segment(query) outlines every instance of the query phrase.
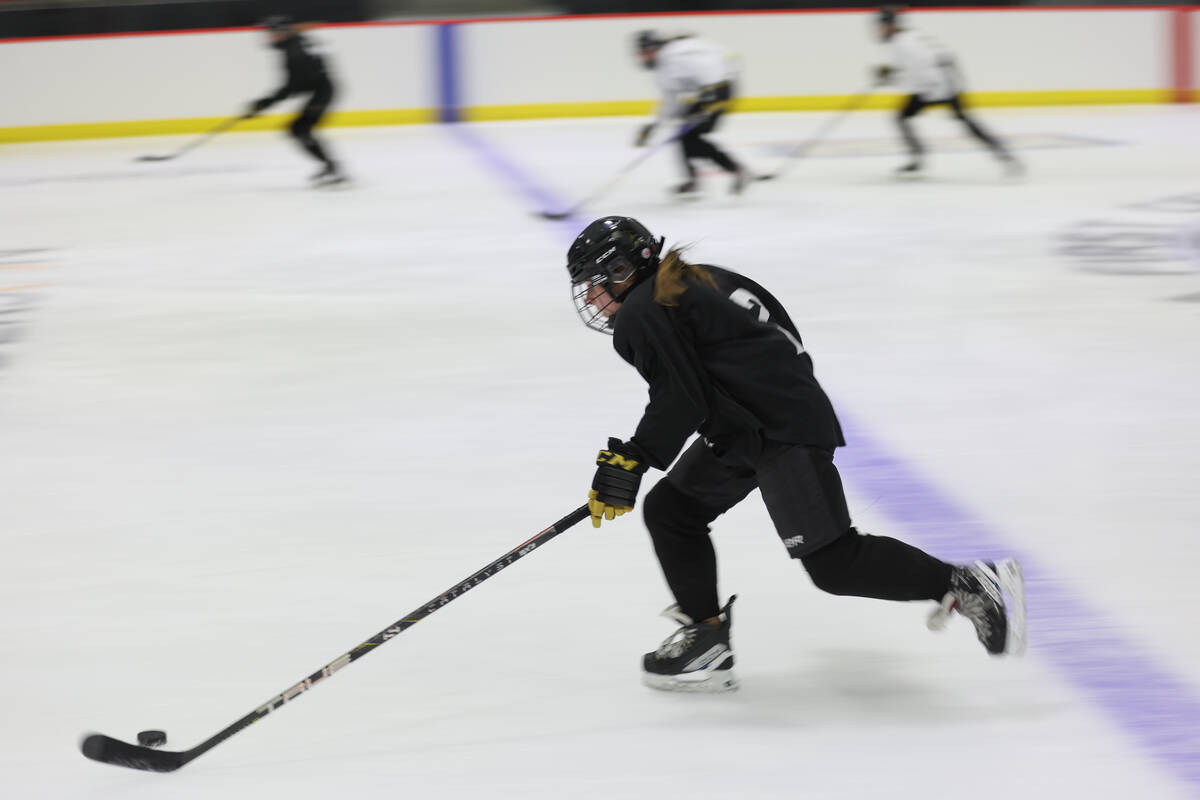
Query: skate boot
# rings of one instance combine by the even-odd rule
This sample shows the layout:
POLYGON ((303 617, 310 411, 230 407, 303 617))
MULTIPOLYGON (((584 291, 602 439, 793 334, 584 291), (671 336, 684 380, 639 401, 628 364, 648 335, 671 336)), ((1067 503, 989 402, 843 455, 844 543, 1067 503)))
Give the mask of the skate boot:
POLYGON ((1004 168, 1006 175, 1010 178, 1019 178, 1024 176, 1025 170, 1023 163, 1010 153, 1005 151, 1000 153, 998 157, 1004 168))
POLYGON ((923 164, 919 159, 914 160, 897 169, 896 174, 898 177, 907 178, 920 176, 923 172, 923 164))
POLYGON ((686 198, 698 196, 699 189, 698 182, 693 178, 673 187, 673 192, 681 197, 686 198))
POLYGON ((950 590, 928 619, 928 628, 936 631, 944 629, 953 610, 970 620, 974 626, 979 640, 991 655, 1019 655, 1024 652, 1026 642, 1024 588, 1023 577, 1019 563, 1010 558, 996 562, 977 561, 970 565, 953 567, 950 590))
POLYGON ((335 162, 330 161, 325 164, 321 170, 311 176, 310 181, 314 187, 321 187, 335 185, 346 181, 347 177, 341 171, 335 162))
POLYGON ((733 670, 734 656, 730 643, 731 607, 736 595, 719 611, 720 624, 695 623, 674 604, 662 614, 682 625, 656 651, 643 655, 643 683, 652 688, 668 691, 711 693, 734 691, 738 686, 733 670))
POLYGON ((730 193, 736 195, 741 194, 749 182, 753 179, 749 172, 743 167, 739 167, 734 174, 733 180, 730 185, 730 193))

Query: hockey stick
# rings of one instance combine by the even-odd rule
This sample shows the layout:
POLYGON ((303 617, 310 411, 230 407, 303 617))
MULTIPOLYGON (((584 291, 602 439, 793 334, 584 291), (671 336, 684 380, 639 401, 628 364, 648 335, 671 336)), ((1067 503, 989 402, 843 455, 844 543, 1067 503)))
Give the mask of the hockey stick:
POLYGON ((181 148, 174 153, 163 155, 145 155, 136 157, 134 161, 145 162, 160 162, 174 159, 192 150, 241 121, 250 118, 246 115, 240 115, 222 121, 219 125, 181 148))
POLYGON ((836 114, 829 117, 818 129, 815 133, 786 153, 780 166, 774 172, 758 175, 755 180, 772 180, 778 178, 786 171, 787 167, 817 144, 821 142, 854 111, 864 104, 875 92, 876 88, 872 87, 853 96, 836 114))
POLYGON ((546 219, 555 220, 561 220, 573 215, 606 193, 629 173, 664 147, 678 141, 703 121, 702 117, 690 121, 683 125, 674 135, 657 143, 649 148, 616 173, 609 181, 562 212, 540 211, 540 216, 546 219))
POLYGON ((203 742, 186 751, 165 751, 128 743, 100 734, 88 734, 81 742, 82 753, 91 760, 150 772, 173 772, 305 692, 351 663, 368 654, 416 623, 589 516, 589 508, 585 504, 449 589, 276 696, 203 742))

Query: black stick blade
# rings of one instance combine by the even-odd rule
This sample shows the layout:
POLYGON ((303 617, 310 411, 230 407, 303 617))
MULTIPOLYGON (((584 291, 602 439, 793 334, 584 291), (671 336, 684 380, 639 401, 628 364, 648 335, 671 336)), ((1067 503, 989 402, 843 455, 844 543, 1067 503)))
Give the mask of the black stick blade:
POLYGON ((81 750, 84 756, 94 761, 151 772, 172 772, 180 768, 190 760, 185 753, 159 750, 127 743, 102 734, 89 734, 81 741, 81 750))
POLYGON ((174 155, 144 155, 136 157, 134 161, 143 162, 155 162, 166 161, 174 158, 174 155))
POLYGON ((571 213, 570 211, 562 212, 553 212, 543 211, 539 213, 541 217, 550 220, 562 220, 567 218, 571 213))

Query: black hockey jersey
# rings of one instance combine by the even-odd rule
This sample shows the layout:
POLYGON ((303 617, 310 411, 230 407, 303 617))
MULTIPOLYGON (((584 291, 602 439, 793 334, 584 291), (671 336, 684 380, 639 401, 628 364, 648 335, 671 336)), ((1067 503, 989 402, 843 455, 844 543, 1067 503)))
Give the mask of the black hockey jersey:
POLYGON ((312 93, 332 86, 324 59, 312 49, 310 41, 302 34, 297 33, 274 45, 283 53, 286 76, 285 84, 268 98, 272 104, 299 93, 312 93))
POLYGON ((614 319, 614 348, 649 383, 649 402, 632 438, 653 466, 663 470, 672 462, 690 435, 698 431, 720 448, 749 433, 777 441, 818 446, 840 446, 846 443, 831 403, 814 377, 812 361, 804 348, 798 332, 782 305, 760 285, 738 273, 705 265, 720 289, 689 281, 676 306, 664 307, 654 302, 655 276, 644 281, 628 293, 614 319))

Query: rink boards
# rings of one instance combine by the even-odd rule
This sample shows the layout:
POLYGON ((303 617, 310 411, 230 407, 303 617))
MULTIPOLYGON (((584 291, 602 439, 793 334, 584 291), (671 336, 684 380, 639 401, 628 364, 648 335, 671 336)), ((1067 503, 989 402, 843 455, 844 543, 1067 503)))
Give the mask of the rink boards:
MULTIPOLYGON (((769 111, 837 108, 868 87, 869 69, 887 55, 874 38, 873 11, 774 11, 727 13, 618 15, 329 25, 313 33, 330 58, 340 86, 330 125, 386 125, 429 122, 636 114, 650 111, 655 93, 652 78, 637 66, 630 45, 633 32, 650 27, 669 34, 690 33, 716 39, 743 58, 738 111, 769 111)), ((272 90, 280 79, 277 57, 254 28, 221 30, 0 41, 0 71, 22 78, 8 83, 9 101, 0 108, 0 142, 199 132, 243 110, 249 101, 272 90)), ((973 103, 984 105, 1042 105, 1164 102, 1195 99, 1198 65, 1192 53, 1200 18, 1191 8, 1116 8, 913 11, 912 24, 940 39, 959 55, 973 103)), ((240 125, 247 130, 277 128, 287 115, 274 113, 240 125)), ((879 93, 864 106, 884 109, 896 103, 895 94, 879 93)))

